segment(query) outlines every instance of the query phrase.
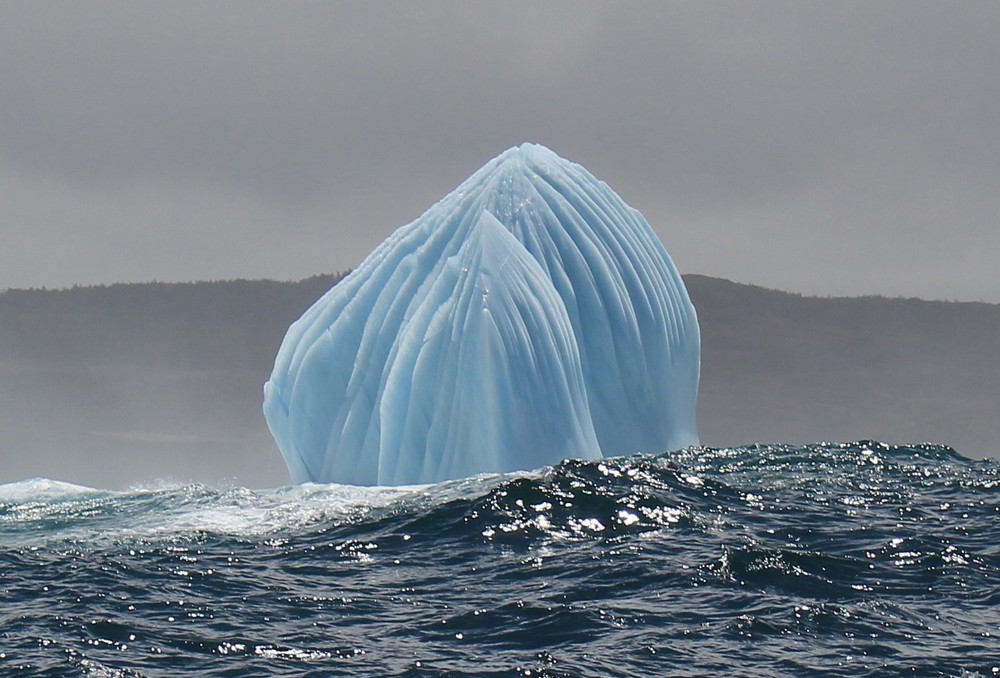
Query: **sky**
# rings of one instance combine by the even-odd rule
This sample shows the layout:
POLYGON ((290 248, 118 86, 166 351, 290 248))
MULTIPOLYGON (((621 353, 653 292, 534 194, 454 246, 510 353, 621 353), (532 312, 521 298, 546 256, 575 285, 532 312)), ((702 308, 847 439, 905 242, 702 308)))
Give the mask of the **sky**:
POLYGON ((698 273, 813 295, 865 294, 1000 302, 1000 3, 994 2, 583 2, 143 2, 48 2, 5 0, 0 15, 0 288, 245 278, 297 279, 353 267, 396 228, 414 219, 483 164, 513 144, 535 141, 586 167, 645 215, 683 273, 698 273))

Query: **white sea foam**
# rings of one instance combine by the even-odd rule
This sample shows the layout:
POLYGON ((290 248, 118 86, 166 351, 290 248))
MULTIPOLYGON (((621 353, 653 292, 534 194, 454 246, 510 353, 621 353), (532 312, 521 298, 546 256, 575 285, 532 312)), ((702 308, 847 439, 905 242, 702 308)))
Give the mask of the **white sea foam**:
POLYGON ((53 500, 63 498, 71 498, 103 492, 101 490, 71 483, 43 478, 35 478, 0 485, 0 503, 21 503, 30 501, 53 500))

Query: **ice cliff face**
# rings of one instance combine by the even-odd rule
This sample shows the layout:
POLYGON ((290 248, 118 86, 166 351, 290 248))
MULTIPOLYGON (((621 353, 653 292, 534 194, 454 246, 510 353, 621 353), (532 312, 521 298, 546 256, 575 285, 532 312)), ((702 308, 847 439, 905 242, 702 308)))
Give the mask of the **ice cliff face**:
POLYGON ((264 413, 294 481, 392 485, 433 482, 480 473, 537 468, 570 457, 592 459, 636 452, 660 452, 697 443, 695 409, 700 361, 699 331, 695 312, 678 272, 645 219, 584 169, 539 145, 524 144, 495 158, 415 221, 399 229, 289 328, 264 391, 264 413))

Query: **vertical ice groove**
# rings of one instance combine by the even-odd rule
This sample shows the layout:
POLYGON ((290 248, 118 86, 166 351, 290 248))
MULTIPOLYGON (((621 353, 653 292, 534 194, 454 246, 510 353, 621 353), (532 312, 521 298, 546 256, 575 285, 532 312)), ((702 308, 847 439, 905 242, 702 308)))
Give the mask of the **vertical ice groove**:
POLYGON ((264 412, 293 480, 361 484, 406 484, 543 466, 566 458, 662 451, 696 443, 695 406, 700 358, 696 315, 671 259, 643 217, 586 170, 535 144, 507 149, 415 221, 399 229, 290 327, 264 390, 264 412))

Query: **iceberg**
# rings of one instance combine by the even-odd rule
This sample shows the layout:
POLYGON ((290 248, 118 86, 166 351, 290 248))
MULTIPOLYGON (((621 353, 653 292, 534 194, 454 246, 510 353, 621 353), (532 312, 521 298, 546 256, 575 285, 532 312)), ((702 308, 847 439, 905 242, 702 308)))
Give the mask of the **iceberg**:
POLYGON ((658 453, 697 444, 696 405, 700 363, 700 339, 696 313, 674 264, 645 219, 588 171, 539 145, 523 144, 493 159, 412 223, 400 228, 290 326, 264 389, 264 415, 294 482, 400 485, 429 483, 487 473, 534 469, 570 458, 594 459, 638 452, 658 453))

